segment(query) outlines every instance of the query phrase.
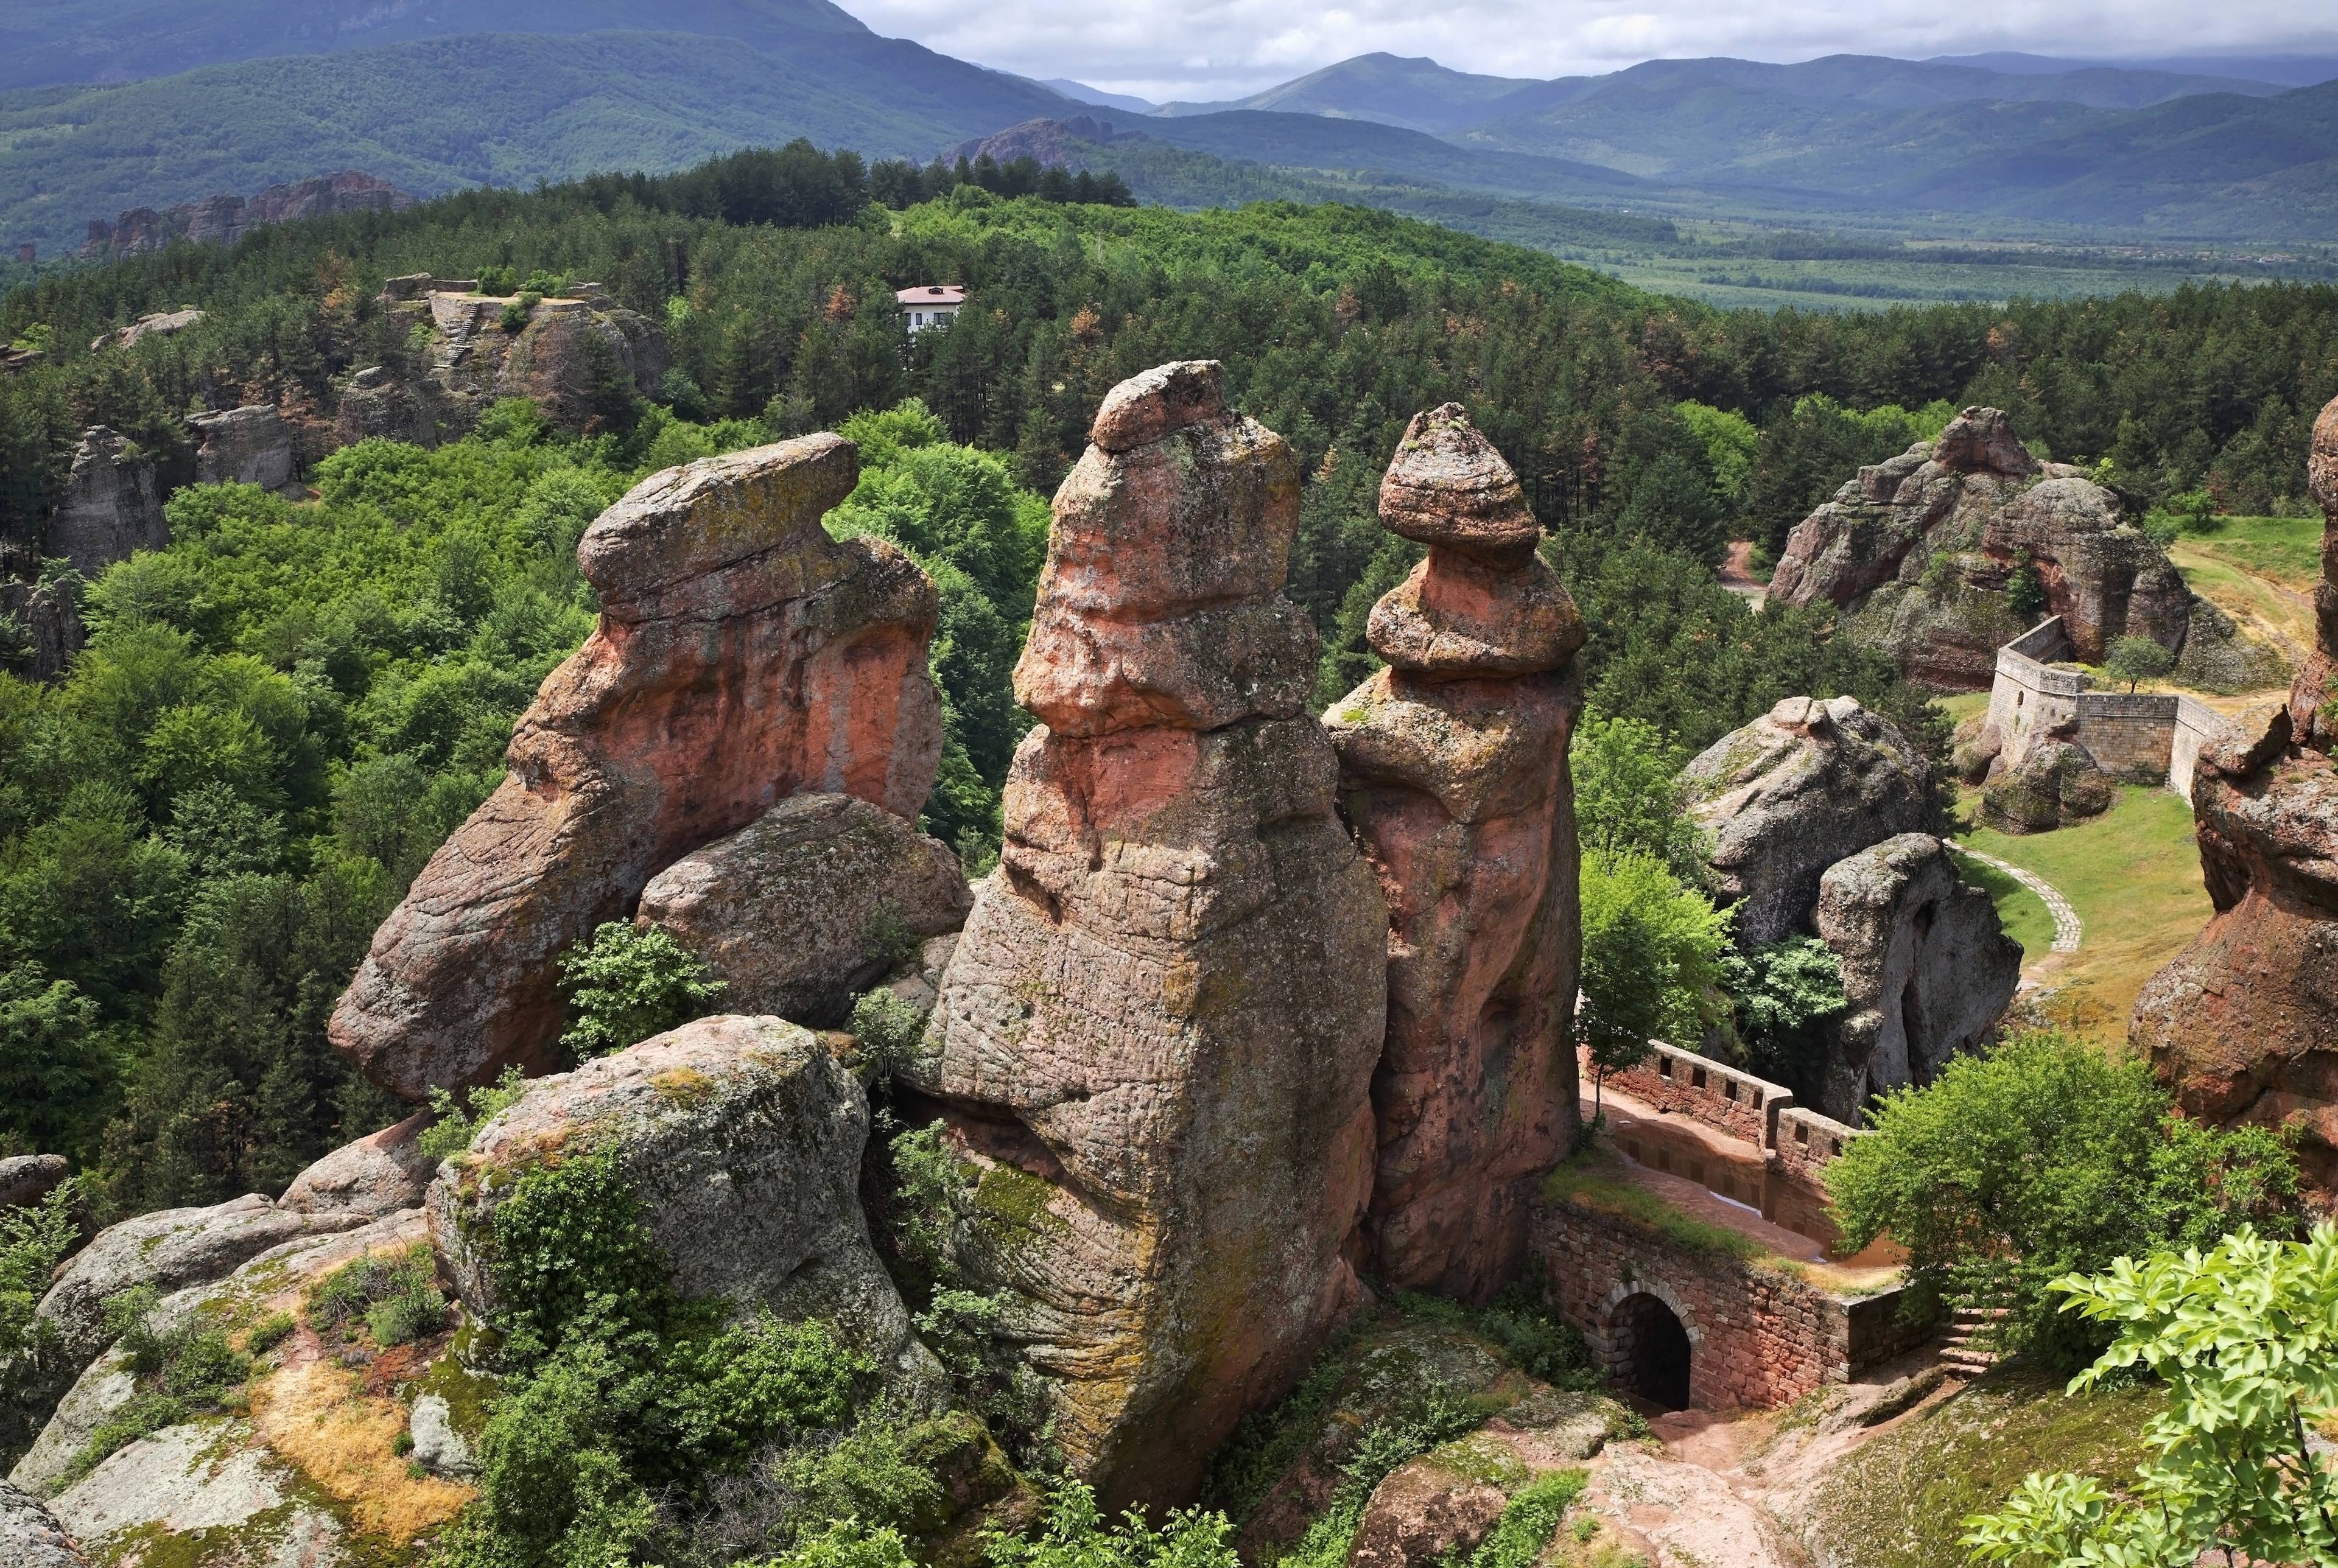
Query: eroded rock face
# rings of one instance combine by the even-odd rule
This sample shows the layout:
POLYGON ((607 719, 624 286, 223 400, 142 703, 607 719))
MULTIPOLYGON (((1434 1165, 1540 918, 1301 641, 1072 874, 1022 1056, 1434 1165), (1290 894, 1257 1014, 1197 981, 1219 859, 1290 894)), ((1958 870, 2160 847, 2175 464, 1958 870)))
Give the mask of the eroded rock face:
POLYGON ((467 431, 493 400, 512 396, 530 398, 551 422, 573 433, 595 432, 635 396, 653 393, 673 361, 663 328, 643 316, 614 304, 597 285, 576 284, 566 298, 542 300, 527 309, 516 331, 505 328, 505 314, 517 300, 477 293, 477 279, 444 279, 417 275, 388 280, 380 299, 386 318, 406 331, 427 328, 431 359, 418 399, 454 436, 467 431))
POLYGON ((509 1063, 541 1071, 560 1026, 555 959, 603 922, 626 916, 655 873, 752 823, 787 796, 808 791, 850 794, 913 822, 934 783, 940 749, 939 702, 926 665, 938 606, 930 582, 902 553, 876 539, 830 540, 819 520, 856 482, 858 458, 850 442, 824 434, 671 469, 644 481, 588 528, 579 547, 580 567, 602 597, 601 624, 584 648, 551 674, 515 730, 506 780, 432 858, 382 928, 330 1023, 329 1035, 376 1083, 418 1101, 430 1088, 488 1081, 509 1063))
POLYGON ((1017 696, 1045 720, 1019 747, 1007 787, 1002 867, 983 887, 940 980, 938 1003, 907 1079, 946 1110, 958 1150, 986 1171, 958 1251, 982 1287, 1008 1294, 1007 1328, 1059 1388, 1057 1441, 1109 1501, 1192 1495, 1206 1456, 1243 1415, 1287 1391, 1361 1286, 1344 1252, 1370 1192, 1373 1139, 1368 1083, 1384 1028, 1386 917, 1376 884, 1333 814, 1338 763, 1320 727, 1301 710, 1316 646, 1306 619, 1279 593, 1297 520, 1297 463, 1281 438, 1226 407, 1217 365, 1175 364, 1124 384, 1104 401, 1090 449, 1059 491, 1032 637, 1017 672, 1017 696))
POLYGON ((1924 833, 1896 836, 1834 864, 1822 875, 1814 921, 1817 934, 1837 956, 1849 1007, 1831 1029, 1817 1110, 1836 1120, 1857 1126, 1870 1098, 1892 1089, 1930 1083, 1957 1052, 1977 1050, 1991 1038, 2019 985, 2023 948, 2005 934, 1988 892, 1965 884, 1940 840, 1924 833))
POLYGON ((2309 486, 2324 511, 2323 577, 2316 591, 2317 642, 2284 710, 2258 735, 2229 735, 2204 750, 2195 775, 2193 799, 2204 877, 2215 913, 2193 944, 2146 984, 2130 1023, 2130 1038, 2171 1082, 2186 1112, 2222 1124, 2294 1125, 2304 1174, 2323 1206, 2338 1205, 2338 768, 2330 753, 2338 728, 2329 674, 2338 664, 2338 399, 2332 400, 2315 423, 2309 461, 2309 486))
POLYGON ((2082 747, 2068 740, 2050 740, 2034 747, 2016 767, 1998 772, 1983 788, 1977 816, 1985 825, 2013 834, 2044 832, 2101 814, 2117 799, 2115 784, 2082 747))
POLYGON ((0 1483, 0 1561, 16 1568, 87 1568, 87 1562, 64 1530, 38 1500, 5 1483, 0 1483))
POLYGON ((1800 605, 1829 603, 1845 608, 1844 627, 1858 640, 1890 653, 1911 680, 1946 690, 1986 690, 1993 678, 1995 649, 2029 628, 2008 605, 2007 588, 2018 568, 2034 570, 2046 594, 2045 615, 2059 615, 2079 659, 2099 663, 2112 639, 2129 634, 2155 639, 2200 671, 2236 679, 2261 678, 2270 670, 2267 652, 2243 641, 2227 619, 2195 616, 2195 599, 2160 548, 2122 519, 2116 495, 2069 465, 2040 464, 2023 448, 2002 411, 1975 407, 1963 411, 1939 436, 1882 464, 1867 466, 1791 534, 1768 592, 1775 601, 1800 605))
POLYGON ((1723 738, 1691 761, 1682 775, 1691 813, 1714 838, 1712 865, 1725 897, 1740 906, 1733 931, 1740 946, 1750 953, 1803 929, 1816 907, 1822 875, 1836 861, 1896 835, 1935 828, 1930 764, 1895 727, 1850 697, 1822 702, 1808 698, 1785 698, 1763 718, 1723 738))
POLYGON ((823 1027, 843 1023, 858 993, 878 981, 915 945, 959 928, 971 905, 971 894, 954 852, 899 817, 846 794, 812 794, 785 799, 747 828, 679 860, 653 877, 642 893, 636 924, 663 927, 703 960, 724 985, 723 1006, 823 1027))
POLYGON ((14 622, 22 650, 21 662, 14 672, 36 681, 50 681, 60 678, 87 638, 75 597, 54 583, 15 578, 0 578, 0 614, 14 622))
POLYGON ((85 431, 74 456, 64 499, 47 526, 44 555, 64 557, 82 576, 93 579, 107 566, 142 549, 159 549, 169 542, 154 466, 112 428, 95 426, 85 431))
POLYGON ((1342 808, 1378 877, 1390 911, 1388 1034, 1372 1085, 1379 1146, 1366 1247, 1377 1274, 1397 1286, 1483 1300, 1513 1278, 1524 1259, 1531 1182, 1567 1152, 1577 1120, 1575 1057, 1567 1038, 1581 952, 1574 812, 1566 758, 1580 697, 1570 658, 1585 639, 1581 618, 1553 573, 1533 552, 1539 535, 1513 472, 1454 404, 1413 419, 1380 492, 1383 523, 1430 549, 1412 575, 1374 608, 1367 636, 1388 664, 1324 716, 1342 768, 1342 808))
POLYGON ((361 368, 351 378, 337 405, 333 439, 336 446, 347 446, 369 438, 389 439, 427 447, 437 445, 436 423, 421 398, 381 367, 361 368))
POLYGON ((418 1147, 421 1135, 437 1119, 427 1110, 329 1153, 298 1175, 276 1203, 279 1210, 299 1214, 348 1213, 375 1218, 420 1207, 438 1162, 423 1155, 418 1147))
POLYGON ((274 405, 258 405, 195 416, 187 421, 201 442, 196 458, 198 484, 249 483, 271 491, 283 488, 292 482, 297 466, 290 431, 274 405))
POLYGON ((869 1104, 860 1085, 810 1032, 776 1018, 722 1015, 698 1020, 575 1070, 530 1083, 523 1098, 479 1130, 465 1157, 448 1164, 430 1191, 427 1208, 434 1243, 466 1306, 492 1319, 499 1305, 482 1245, 519 1171, 557 1148, 614 1147, 652 1239, 671 1265, 673 1287, 686 1298, 722 1298, 742 1309, 765 1305, 783 1318, 824 1319, 912 1394, 941 1386, 939 1367, 910 1336, 907 1310, 871 1248, 858 1194, 860 1162, 869 1130, 869 1104))

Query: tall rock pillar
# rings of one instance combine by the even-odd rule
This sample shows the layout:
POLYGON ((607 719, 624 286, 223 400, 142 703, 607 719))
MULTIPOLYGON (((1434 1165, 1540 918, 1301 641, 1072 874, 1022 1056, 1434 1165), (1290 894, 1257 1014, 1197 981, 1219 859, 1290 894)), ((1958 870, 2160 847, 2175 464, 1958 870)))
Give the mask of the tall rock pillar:
POLYGON ((2309 462, 2310 488, 2324 510, 2323 578, 2317 590, 2317 648, 2301 671, 2288 707, 2262 734, 2225 738, 2204 750, 2196 771, 2192 799, 2205 879, 2215 913, 2193 944, 2145 985, 2130 1024, 2131 1041, 2146 1050, 2188 1113, 2210 1122, 2294 1127, 2303 1174, 2322 1206, 2338 1209, 2338 768, 2330 753, 2338 738, 2338 694, 2332 671, 2338 667, 2338 399, 2332 400, 2314 426, 2309 462))
POLYGON ((1368 1231, 1377 1271, 1391 1284, 1484 1300, 1516 1273, 1524 1258, 1526 1210, 1534 1179, 1567 1152, 1577 1123, 1577 1081, 1569 1030, 1581 957, 1577 844, 1567 750, 1581 694, 1571 658, 1585 638, 1580 616, 1562 584, 1534 552, 1540 534, 1513 472, 1456 404, 1415 416, 1385 477, 1379 504, 1385 526, 1429 548, 1415 573, 1373 609, 1367 637, 1387 664, 1324 718, 1341 762, 1343 808, 1379 877, 1390 908, 1388 1030, 1373 1088, 1379 1154, 1368 1231))
POLYGON ((1111 1501, 1191 1496, 1208 1455, 1243 1415, 1287 1391, 1361 1289, 1344 1254, 1371 1184, 1370 1073, 1383 1029, 1385 916, 1378 887, 1335 817, 1336 758, 1304 706, 1318 644, 1305 615, 1280 594, 1298 515, 1298 466, 1280 436, 1227 408, 1217 363, 1187 361, 1124 381, 1102 404, 1086 453, 1056 495, 1048 561, 1016 690, 1040 723, 1018 748, 1007 787, 1001 868, 980 887, 909 1082, 941 1102, 959 1151, 984 1169, 958 1248, 978 1280, 1010 1296, 1006 1328, 1059 1387, 1057 1437, 1073 1465, 1111 1501))

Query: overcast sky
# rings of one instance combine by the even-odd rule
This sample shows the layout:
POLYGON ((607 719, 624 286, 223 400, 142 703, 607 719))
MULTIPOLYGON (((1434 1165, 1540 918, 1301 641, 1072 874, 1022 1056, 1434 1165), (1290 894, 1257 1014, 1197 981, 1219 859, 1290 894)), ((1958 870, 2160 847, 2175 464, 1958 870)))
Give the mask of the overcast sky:
POLYGON ((2057 54, 2140 57, 2203 52, 2338 54, 2338 24, 2329 0, 1790 0, 1715 5, 1705 0, 1575 0, 1538 4, 1508 0, 1353 0, 1340 5, 1308 0, 840 0, 872 28, 966 59, 1037 78, 1067 77, 1155 100, 1238 97, 1350 56, 1374 51, 1429 56, 1454 68, 1500 75, 1542 77, 1608 71, 1652 58, 1715 55, 1790 62, 1841 52, 1912 57, 2007 49, 2057 54))

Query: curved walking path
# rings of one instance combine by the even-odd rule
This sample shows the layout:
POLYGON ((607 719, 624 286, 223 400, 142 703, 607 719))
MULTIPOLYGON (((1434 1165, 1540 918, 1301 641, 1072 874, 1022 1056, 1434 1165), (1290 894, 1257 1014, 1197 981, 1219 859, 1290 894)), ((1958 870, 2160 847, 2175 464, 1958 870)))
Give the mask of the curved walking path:
POLYGON ((2038 896, 2046 906, 2054 922, 2055 935, 2049 950, 2056 953, 2075 952, 2079 948, 2083 934, 2082 921, 2065 897, 2048 883, 2032 872, 2004 860, 1959 845, 1956 852, 2008 875, 2038 896))

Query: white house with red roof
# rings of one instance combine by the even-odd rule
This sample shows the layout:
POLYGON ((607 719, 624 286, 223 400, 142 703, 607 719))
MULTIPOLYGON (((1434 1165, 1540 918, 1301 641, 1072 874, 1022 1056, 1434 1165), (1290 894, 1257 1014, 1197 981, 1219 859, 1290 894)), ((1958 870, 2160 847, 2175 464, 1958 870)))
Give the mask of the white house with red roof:
POLYGON ((897 304, 906 316, 908 329, 912 333, 940 326, 954 318, 966 301, 966 289, 961 286, 936 284, 912 287, 897 290, 897 304))

